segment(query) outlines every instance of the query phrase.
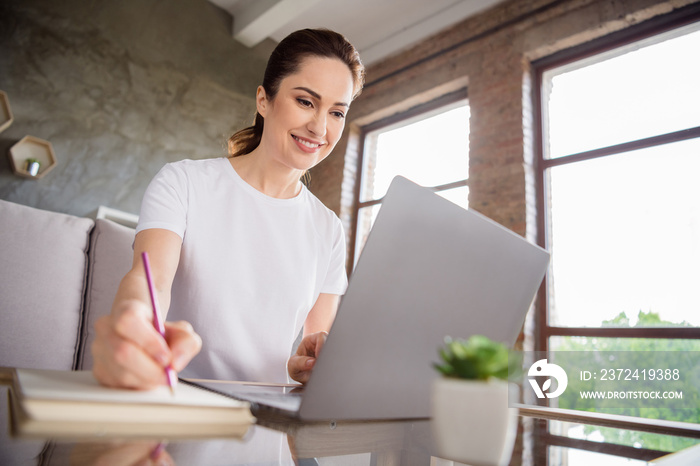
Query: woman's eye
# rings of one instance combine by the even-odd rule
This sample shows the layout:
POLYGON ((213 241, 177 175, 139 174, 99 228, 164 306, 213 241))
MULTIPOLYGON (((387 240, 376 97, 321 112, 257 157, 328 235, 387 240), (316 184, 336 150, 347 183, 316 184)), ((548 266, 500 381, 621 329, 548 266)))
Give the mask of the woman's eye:
POLYGON ((342 112, 336 111, 331 113, 338 118, 342 119, 345 118, 345 114, 342 112))
POLYGON ((301 98, 297 98, 297 101, 303 106, 307 107, 311 107, 312 105, 312 103, 308 100, 301 98))

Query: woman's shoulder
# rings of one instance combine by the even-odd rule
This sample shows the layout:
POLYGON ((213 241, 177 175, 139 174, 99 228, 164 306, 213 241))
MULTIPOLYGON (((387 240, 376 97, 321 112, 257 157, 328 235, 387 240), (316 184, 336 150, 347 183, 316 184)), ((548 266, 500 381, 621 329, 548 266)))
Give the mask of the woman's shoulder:
POLYGON ((193 172, 206 171, 212 169, 220 170, 222 165, 229 162, 226 157, 213 157, 215 158, 191 159, 184 159, 177 161, 167 163, 164 167, 173 170, 187 172, 193 172))
POLYGON ((316 222, 320 222, 332 229, 342 228, 342 222, 336 213, 328 207, 315 195, 305 187, 306 195, 306 202, 316 222))
POLYGON ((229 165, 226 157, 216 157, 218 158, 194 159, 184 159, 177 161, 167 163, 160 169, 160 176, 164 176, 168 178, 175 177, 183 181, 188 180, 194 182, 199 179, 210 179, 214 176, 221 176, 225 171, 225 165, 229 165))

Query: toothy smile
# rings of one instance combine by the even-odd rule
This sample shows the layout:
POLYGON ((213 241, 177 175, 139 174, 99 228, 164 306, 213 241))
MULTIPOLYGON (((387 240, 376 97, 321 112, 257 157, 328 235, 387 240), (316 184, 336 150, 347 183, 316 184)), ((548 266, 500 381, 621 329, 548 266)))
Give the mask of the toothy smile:
POLYGON ((309 141, 300 138, 296 136, 292 135, 293 138, 298 142, 306 147, 310 148, 311 149, 315 149, 321 146, 323 144, 317 143, 313 143, 309 141))

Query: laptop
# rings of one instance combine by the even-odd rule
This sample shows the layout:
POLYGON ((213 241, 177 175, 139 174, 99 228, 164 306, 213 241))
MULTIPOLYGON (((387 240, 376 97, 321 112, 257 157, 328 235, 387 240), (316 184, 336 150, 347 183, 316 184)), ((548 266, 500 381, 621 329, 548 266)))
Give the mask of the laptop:
POLYGON ((309 380, 304 389, 253 384, 197 381, 201 386, 251 403, 253 409, 268 409, 304 420, 401 419, 430 417, 430 394, 432 382, 439 376, 432 364, 439 361, 438 350, 446 336, 461 338, 481 334, 513 346, 549 263, 549 253, 477 212, 465 209, 402 177, 396 177, 391 184, 341 302, 335 321, 309 380))

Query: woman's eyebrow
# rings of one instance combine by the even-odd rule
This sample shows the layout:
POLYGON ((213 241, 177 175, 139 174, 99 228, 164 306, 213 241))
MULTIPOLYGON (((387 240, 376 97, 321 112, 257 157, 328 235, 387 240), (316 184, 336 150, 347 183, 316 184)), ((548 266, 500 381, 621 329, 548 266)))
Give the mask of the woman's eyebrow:
MULTIPOLYGON (((302 90, 306 92, 318 100, 322 100, 321 96, 316 92, 308 88, 304 87, 296 87, 295 90, 302 90)), ((344 106, 349 108, 349 104, 348 103, 340 102, 336 102, 334 105, 344 106)))

